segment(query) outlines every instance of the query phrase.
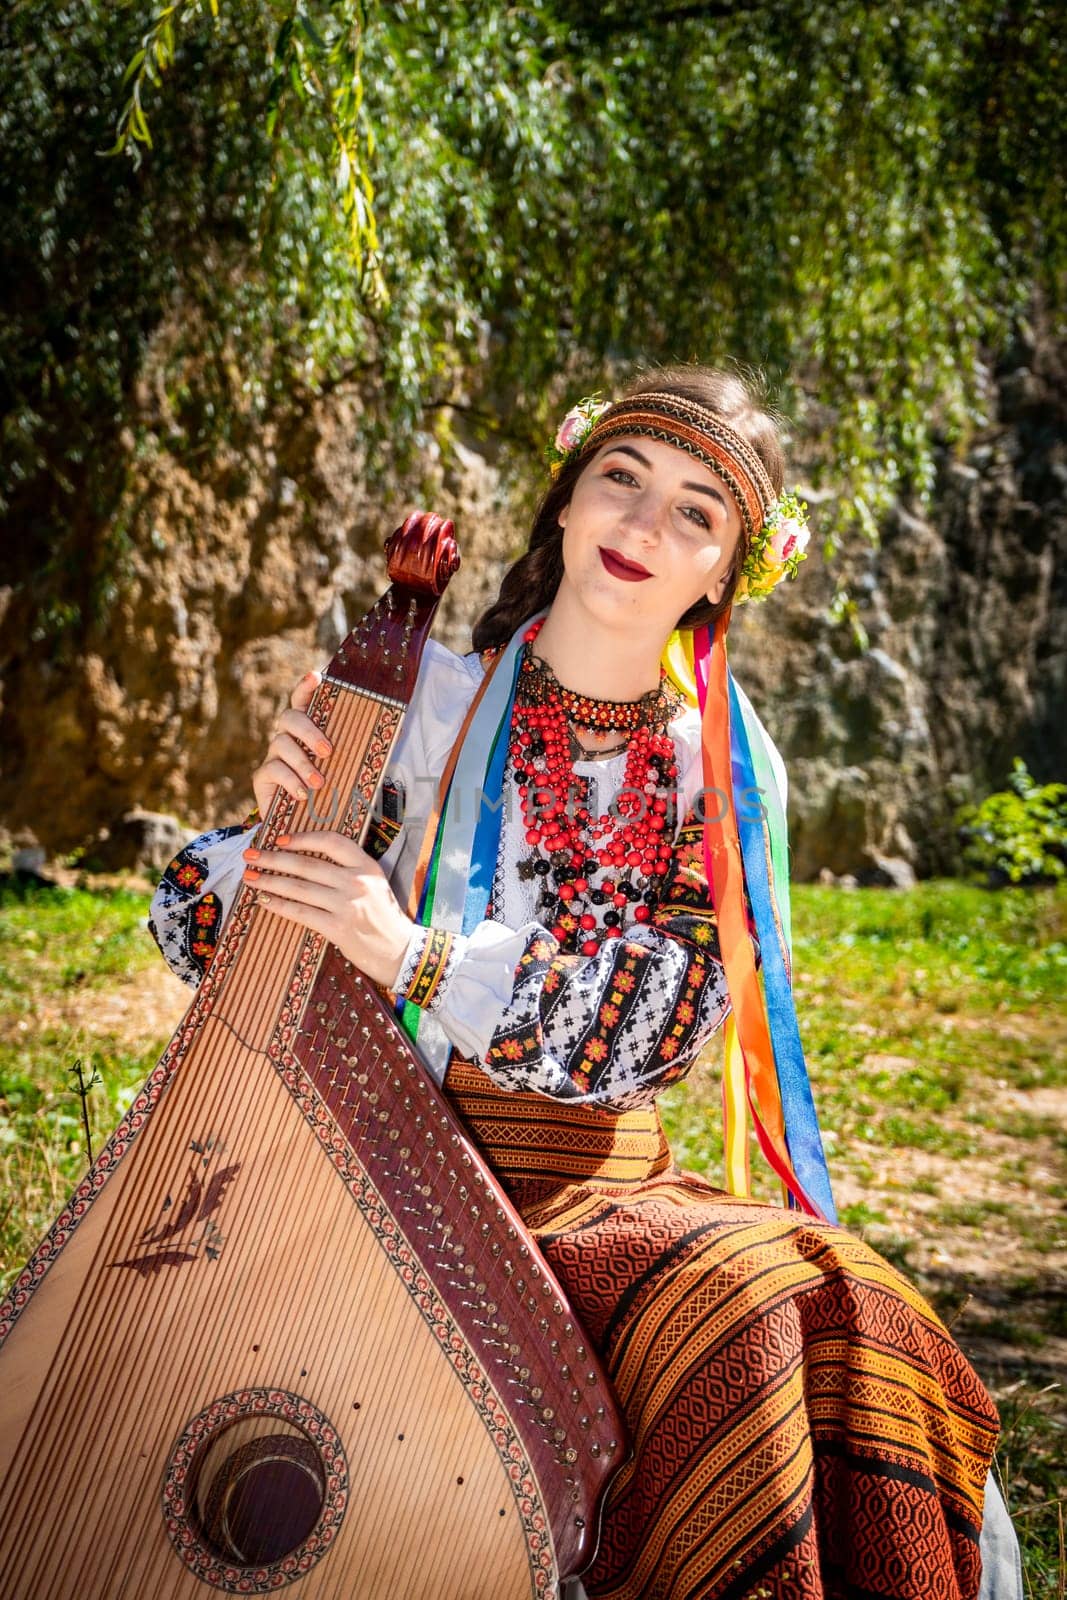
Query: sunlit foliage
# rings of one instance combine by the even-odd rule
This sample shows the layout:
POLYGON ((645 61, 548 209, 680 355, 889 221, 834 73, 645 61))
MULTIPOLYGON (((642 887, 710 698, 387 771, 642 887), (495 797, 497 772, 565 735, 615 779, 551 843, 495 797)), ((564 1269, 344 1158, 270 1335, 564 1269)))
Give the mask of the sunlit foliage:
POLYGON ((658 358, 739 359, 763 368, 798 427, 823 439, 826 473, 846 489, 847 512, 870 531, 888 494, 930 491, 937 443, 962 437, 985 417, 989 362, 1036 300, 1054 316, 1062 310, 1067 233, 1063 203, 1065 50, 1062 9, 1033 0, 920 0, 902 7, 836 0, 777 3, 624 0, 430 4, 423 0, 183 0, 171 5, 17 2, 0 17, 0 193, 6 236, 0 357, 4 460, 0 512, 33 525, 19 559, 62 561, 72 524, 106 516, 122 486, 104 442, 128 424, 153 338, 168 319, 179 331, 157 357, 166 394, 152 425, 163 446, 183 457, 244 436, 263 414, 352 376, 378 397, 383 426, 401 447, 449 400, 495 416, 507 437, 538 440, 549 393, 583 391, 626 364, 658 358))

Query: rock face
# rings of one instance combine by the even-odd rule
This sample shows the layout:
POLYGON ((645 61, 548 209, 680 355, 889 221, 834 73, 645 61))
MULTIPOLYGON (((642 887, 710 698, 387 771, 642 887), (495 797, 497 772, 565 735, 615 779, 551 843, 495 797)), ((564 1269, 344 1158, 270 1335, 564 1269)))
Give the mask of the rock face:
MULTIPOLYGON (((396 480, 368 499, 358 396, 338 390, 286 435, 264 434, 249 451, 218 456, 195 476, 160 449, 129 453, 123 497, 112 520, 126 529, 127 551, 113 601, 62 661, 29 639, 29 597, 23 585, 0 591, 0 663, 2 670, 0 821, 15 841, 68 852, 138 808, 175 814, 188 829, 240 818, 250 800, 250 776, 291 687, 310 665, 323 665, 347 627, 385 586, 384 538, 419 500, 457 519, 464 563, 439 612, 436 635, 457 649, 468 648, 470 624, 493 595, 506 561, 522 544, 522 520, 485 458, 462 445, 445 466, 428 440, 419 494, 396 480)), ((1067 668, 1067 404, 1062 351, 1019 350, 999 382, 999 415, 962 460, 945 460, 931 520, 898 506, 883 527, 880 547, 854 550, 845 571, 871 646, 861 651, 848 628, 825 620, 833 583, 813 548, 799 581, 764 605, 738 608, 731 630, 731 661, 788 760, 794 876, 854 874, 861 882, 897 882, 950 868, 955 854, 950 819, 956 805, 1002 784, 1017 753, 1040 780, 1066 775, 1067 723, 1061 712, 1067 668)))
POLYGON ((815 557, 806 562, 796 583, 765 606, 739 608, 731 629, 731 660, 788 760, 793 873, 803 882, 821 871, 854 874, 861 883, 908 882, 910 869, 921 876, 952 870, 957 853, 951 819, 957 806, 1003 786, 1016 754, 1041 782, 1067 775, 1067 721, 1063 709, 1067 677, 1067 393, 1063 349, 1017 350, 998 384, 998 416, 962 459, 943 462, 932 518, 924 520, 898 505, 881 529, 880 545, 850 551, 844 571, 871 647, 861 652, 846 626, 832 627, 824 619, 833 584, 815 557))
POLYGON ((445 595, 436 633, 466 649, 469 624, 491 597, 495 558, 512 536, 494 473, 481 457, 461 447, 447 470, 428 440, 419 499, 403 482, 388 483, 374 500, 363 489, 360 406, 355 395, 334 394, 318 414, 284 439, 268 436, 239 457, 219 457, 197 478, 160 449, 129 459, 125 495, 113 518, 127 528, 129 547, 107 618, 86 628, 73 655, 58 661, 30 638, 30 598, 26 588, 0 590, 0 657, 5 685, 0 730, 5 757, 0 785, 0 821, 19 844, 37 840, 51 851, 69 851, 117 824, 134 807, 176 814, 188 828, 241 818, 251 803, 250 776, 292 687, 309 668, 324 665, 348 628, 387 586, 384 541, 410 510, 421 503, 455 517, 462 532, 463 567, 445 595))
POLYGON ((160 874, 186 841, 186 832, 176 818, 136 808, 124 815, 90 845, 86 858, 89 867, 111 872, 130 870, 139 870, 160 874))

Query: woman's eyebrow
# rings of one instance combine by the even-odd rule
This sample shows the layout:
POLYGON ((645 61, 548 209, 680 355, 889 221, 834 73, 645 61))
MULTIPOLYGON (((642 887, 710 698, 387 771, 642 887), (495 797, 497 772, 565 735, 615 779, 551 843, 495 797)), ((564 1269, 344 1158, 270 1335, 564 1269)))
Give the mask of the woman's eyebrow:
MULTIPOLYGON (((681 486, 685 489, 707 495, 717 500, 725 512, 729 511, 728 503, 720 491, 712 485, 687 482, 681 486)), ((651 469, 651 462, 634 447, 627 444, 611 446, 605 454, 614 453, 625 454, 632 457, 647 469, 651 469)))
POLYGON ((632 457, 647 469, 651 469, 651 462, 635 448, 629 445, 611 445, 606 453, 621 453, 632 457))
POLYGON ((718 489, 710 485, 687 482, 681 486, 685 489, 710 496, 718 501, 726 512, 729 509, 726 500, 718 489))

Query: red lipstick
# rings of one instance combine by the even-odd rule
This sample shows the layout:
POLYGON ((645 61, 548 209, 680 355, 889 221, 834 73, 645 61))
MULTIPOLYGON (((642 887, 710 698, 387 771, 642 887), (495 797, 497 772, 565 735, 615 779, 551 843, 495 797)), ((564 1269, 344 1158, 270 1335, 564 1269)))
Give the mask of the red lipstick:
POLYGON ((614 550, 598 547, 602 563, 607 571, 613 576, 625 581, 641 581, 652 576, 650 572, 638 563, 630 561, 614 550))

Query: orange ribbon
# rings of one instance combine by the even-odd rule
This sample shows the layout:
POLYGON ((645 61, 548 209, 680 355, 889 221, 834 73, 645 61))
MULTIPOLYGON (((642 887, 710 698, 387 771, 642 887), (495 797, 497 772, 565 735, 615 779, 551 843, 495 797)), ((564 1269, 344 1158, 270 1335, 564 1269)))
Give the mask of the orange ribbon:
MULTIPOLYGON (((716 621, 708 666, 707 694, 702 719, 703 772, 706 789, 714 798, 714 806, 705 804, 704 844, 707 873, 717 917, 720 946, 743 1060, 747 1095, 761 1149, 789 1193, 808 1213, 819 1214, 796 1179, 786 1142, 784 1120, 768 1020, 745 911, 743 862, 733 794, 726 640, 730 607, 716 621)), ((730 1051, 724 1081, 724 1099, 727 1111, 737 1110, 736 1051, 730 1051)), ((726 1133, 733 1178, 740 1179, 741 1153, 736 1122, 726 1133)))

